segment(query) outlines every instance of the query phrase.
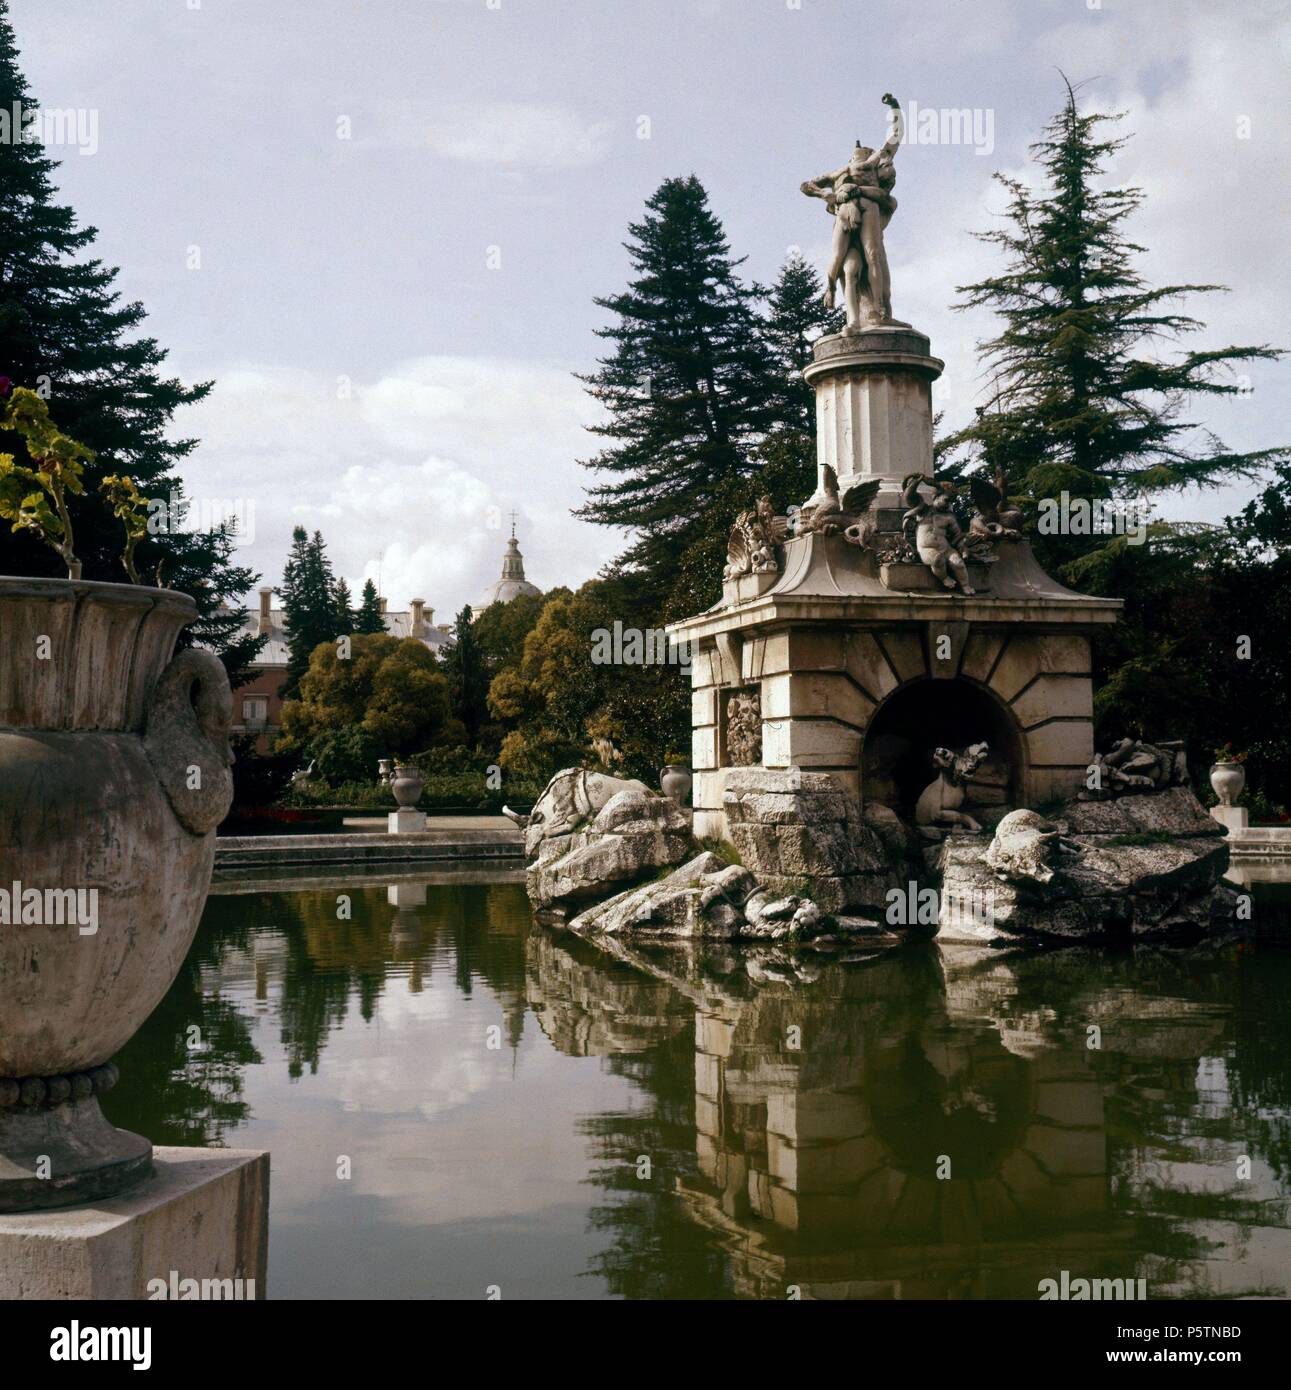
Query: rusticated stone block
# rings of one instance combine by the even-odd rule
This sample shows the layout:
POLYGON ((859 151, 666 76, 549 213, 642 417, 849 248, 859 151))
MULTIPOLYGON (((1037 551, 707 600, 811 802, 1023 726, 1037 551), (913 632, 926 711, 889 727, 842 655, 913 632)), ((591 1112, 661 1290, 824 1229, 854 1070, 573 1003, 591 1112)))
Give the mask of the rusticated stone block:
POLYGON ((1041 674, 1021 693, 1014 698, 1012 706, 1015 715, 1025 729, 1046 719, 1061 718, 1093 719, 1092 683, 1088 677, 1041 674))
POLYGON ((795 675, 781 674, 766 677, 762 682, 762 716, 766 720, 820 716, 861 727, 867 723, 875 708, 875 702, 864 694, 844 673, 809 672, 795 675))
POLYGON ((731 823, 728 812, 728 828, 731 841, 739 853, 743 863, 761 879, 764 872, 779 872, 778 846, 773 831, 768 827, 742 822, 731 823))
POLYGON ((967 641, 960 670, 961 675, 985 684, 1005 641, 1005 634, 994 632, 972 632, 967 641))
POLYGON ((836 786, 804 796, 794 793, 772 793, 754 794, 745 798, 740 808, 741 818, 765 824, 789 824, 796 825, 847 821, 847 807, 846 795, 836 786))
POLYGON ((1032 762, 1041 766, 1064 765, 1087 769, 1094 757, 1094 737, 1092 720, 1061 720, 1046 724, 1031 730, 1026 736, 1032 762))
POLYGON ((716 728, 710 726, 692 728, 692 766, 697 769, 708 770, 716 769, 718 765, 717 732, 716 728))
POLYGON ((841 825, 818 823, 809 827, 800 825, 777 825, 774 831, 778 861, 782 872, 792 875, 847 875, 858 871, 859 863, 855 848, 841 825))

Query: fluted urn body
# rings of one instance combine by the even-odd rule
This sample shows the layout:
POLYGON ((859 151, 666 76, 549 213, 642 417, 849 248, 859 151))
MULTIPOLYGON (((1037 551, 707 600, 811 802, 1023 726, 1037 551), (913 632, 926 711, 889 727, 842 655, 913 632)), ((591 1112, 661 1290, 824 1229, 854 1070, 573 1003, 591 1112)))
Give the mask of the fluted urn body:
POLYGON ((107 1124, 96 1096, 116 1079, 110 1059, 132 1037, 172 984, 192 941, 209 886, 217 827, 233 797, 228 736, 232 701, 225 669, 212 654, 191 649, 174 654, 176 638, 197 612, 188 595, 140 586, 0 577, 0 1211, 29 1210, 103 1198, 144 1177, 150 1169, 151 1144, 107 1124))

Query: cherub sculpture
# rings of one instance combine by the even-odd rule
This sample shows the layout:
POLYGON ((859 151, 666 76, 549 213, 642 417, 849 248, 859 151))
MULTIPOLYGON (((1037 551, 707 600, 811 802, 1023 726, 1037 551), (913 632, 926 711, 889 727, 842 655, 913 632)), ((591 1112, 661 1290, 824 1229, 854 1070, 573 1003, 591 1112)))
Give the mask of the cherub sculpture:
POLYGON ((903 530, 912 523, 915 531, 914 544, 919 557, 948 590, 958 586, 964 595, 973 595, 976 591, 972 586, 962 551, 966 537, 951 509, 952 490, 948 484, 933 485, 936 489, 934 499, 929 503, 920 496, 919 488, 922 483, 932 483, 923 474, 913 473, 903 480, 902 502, 907 509, 902 518, 903 530))
POLYGON ((882 484, 882 478, 870 478, 841 489, 834 467, 826 464, 824 470, 823 497, 803 508, 801 531, 829 535, 841 533, 850 544, 864 547, 878 522, 870 510, 882 484))
POLYGON ((789 525, 787 518, 777 516, 769 497, 764 495, 758 499, 755 510, 742 512, 737 517, 728 540, 728 554, 723 576, 727 580, 751 574, 774 573, 780 569, 780 548, 788 535, 789 525))

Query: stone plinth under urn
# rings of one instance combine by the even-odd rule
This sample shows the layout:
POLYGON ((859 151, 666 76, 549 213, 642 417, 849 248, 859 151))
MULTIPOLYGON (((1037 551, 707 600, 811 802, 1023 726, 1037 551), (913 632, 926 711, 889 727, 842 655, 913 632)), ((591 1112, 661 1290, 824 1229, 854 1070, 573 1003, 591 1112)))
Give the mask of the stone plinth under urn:
POLYGON ((209 887, 217 827, 233 798, 228 733, 233 704, 225 670, 215 655, 191 649, 173 655, 177 637, 198 611, 188 595, 142 586, 0 577, 0 929, 0 1211, 28 1211, 102 1199, 148 1176, 152 1150, 148 1139, 113 1128, 102 1115, 97 1096, 116 1080, 110 1059, 130 1039, 169 989, 189 949, 209 887))
POLYGON ((415 808, 424 786, 420 769, 413 764, 397 764, 390 780, 391 789, 400 809, 388 814, 388 832, 392 834, 420 833, 426 829, 426 815, 415 808))

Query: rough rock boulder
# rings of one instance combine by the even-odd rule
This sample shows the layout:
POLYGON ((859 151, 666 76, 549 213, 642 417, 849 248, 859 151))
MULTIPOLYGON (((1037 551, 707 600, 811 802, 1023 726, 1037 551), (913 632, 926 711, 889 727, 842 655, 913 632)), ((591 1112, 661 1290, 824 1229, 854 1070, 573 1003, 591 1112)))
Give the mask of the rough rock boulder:
POLYGON ((743 862, 763 886, 773 893, 796 892, 814 900, 824 910, 837 913, 856 908, 882 911, 889 890, 904 885, 904 874, 894 863, 879 833, 862 819, 857 803, 828 774, 757 767, 733 769, 726 774, 723 801, 729 835, 743 862))
POLYGON ((584 935, 630 935, 634 937, 665 937, 805 941, 835 931, 838 922, 810 900, 797 895, 774 896, 761 888, 749 870, 738 864, 728 864, 706 850, 662 878, 623 892, 582 912, 568 923, 571 930, 584 935))
POLYGON ((532 902, 542 907, 564 907, 570 904, 592 901, 629 884, 636 884, 665 868, 681 863, 698 850, 686 811, 670 798, 630 786, 612 796, 592 818, 563 833, 539 840, 536 845, 537 856, 526 870, 526 885, 532 902))
POLYGON ((1001 823, 995 836, 951 836, 942 847, 941 927, 938 940, 998 940, 1007 936, 1113 939, 1220 927, 1232 922, 1234 894, 1220 882, 1229 862, 1223 827, 1209 817, 1188 788, 1174 787, 1157 794, 1125 795, 1114 801, 1069 803, 1047 823, 1031 812, 1014 812, 1001 823))

